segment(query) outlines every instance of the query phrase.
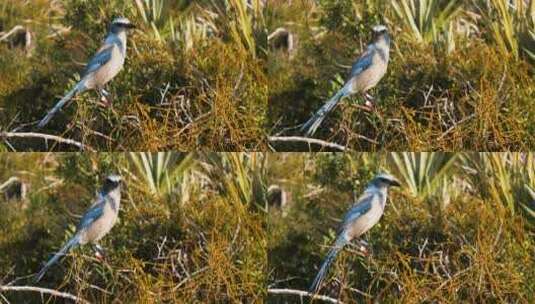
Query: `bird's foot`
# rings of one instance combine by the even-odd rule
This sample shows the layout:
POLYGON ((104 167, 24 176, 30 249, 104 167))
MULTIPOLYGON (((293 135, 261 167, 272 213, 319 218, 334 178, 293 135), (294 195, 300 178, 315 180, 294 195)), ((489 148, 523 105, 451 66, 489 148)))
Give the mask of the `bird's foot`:
POLYGON ((96 258, 99 262, 103 262, 105 258, 105 256, 98 252, 95 252, 95 256, 96 258))
POLYGON ((358 108, 364 111, 369 112, 373 112, 373 111, 375 108, 373 103, 367 100, 366 101, 364 105, 357 105, 358 108))
POLYGON ((369 249, 369 244, 365 241, 360 239, 357 245, 358 250, 362 253, 362 255, 366 257, 370 255, 371 253, 371 251, 369 249))
POLYGON ((106 257, 104 249, 99 245, 95 245, 95 256, 101 263, 105 258, 106 257))
POLYGON ((366 111, 371 112, 373 111, 375 106, 374 105, 374 97, 367 93, 364 94, 365 103, 362 107, 362 109, 366 111))
POLYGON ((104 89, 99 89, 98 91, 100 98, 98 104, 100 106, 107 108, 111 107, 112 101, 111 94, 107 91, 104 89))
POLYGON ((104 108, 108 108, 111 107, 111 103, 108 98, 109 97, 101 96, 99 102, 97 104, 102 107, 104 108))

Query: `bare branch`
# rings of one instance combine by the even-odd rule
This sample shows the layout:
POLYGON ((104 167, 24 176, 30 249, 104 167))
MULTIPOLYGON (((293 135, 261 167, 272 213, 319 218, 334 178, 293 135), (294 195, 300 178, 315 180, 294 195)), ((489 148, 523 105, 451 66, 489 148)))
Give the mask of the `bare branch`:
POLYGON ((344 303, 336 299, 321 295, 315 294, 305 291, 290 289, 277 289, 269 288, 267 293, 276 294, 277 294, 297 295, 301 297, 305 296, 314 299, 316 299, 331 303, 338 304, 342 304, 344 303))
POLYGON ((24 27, 20 25, 16 25, 16 26, 11 29, 11 30, 6 33, 2 32, 0 32, 0 41, 6 40, 6 39, 12 35, 21 31, 24 31, 24 27))
POLYGON ((94 151, 93 149, 77 141, 70 139, 66 139, 58 136, 47 134, 31 132, 0 132, 0 139, 11 138, 40 138, 46 141, 50 140, 69 145, 73 145, 77 147, 81 150, 85 150, 94 151))
POLYGON ((71 294, 51 289, 37 287, 31 286, 0 286, 0 292, 13 291, 33 291, 38 292, 42 294, 44 293, 49 294, 53 296, 58 297, 69 299, 75 301, 79 303, 89 304, 90 302, 83 299, 75 296, 71 294))
POLYGON ((269 138, 268 136, 268 141, 273 142, 302 142, 310 144, 314 144, 319 145, 325 147, 336 149, 342 151, 346 151, 350 150, 341 145, 313 138, 309 138, 296 136, 289 136, 285 137, 281 136, 270 136, 269 138))
POLYGON ((475 117, 475 115, 474 113, 456 122, 449 128, 438 137, 438 140, 440 140, 445 137, 445 136, 451 132, 459 125, 475 117))

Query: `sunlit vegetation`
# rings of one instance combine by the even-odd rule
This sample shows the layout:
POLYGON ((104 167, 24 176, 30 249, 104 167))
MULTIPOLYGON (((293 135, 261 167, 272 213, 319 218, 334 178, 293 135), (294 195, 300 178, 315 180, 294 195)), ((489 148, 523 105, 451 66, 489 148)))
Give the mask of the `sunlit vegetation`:
MULTIPOLYGON (((534 154, 510 153, 417 153, 373 154, 360 153, 356 154, 284 154, 270 155, 269 183, 279 185, 287 194, 287 203, 282 209, 274 208, 269 212, 268 253, 269 276, 268 287, 268 303, 299 303, 299 296, 269 293, 270 289, 287 289, 307 291, 336 236, 338 226, 352 203, 373 176, 380 171, 389 171, 400 179, 403 187, 391 190, 384 217, 363 238, 369 245, 369 256, 363 256, 358 246, 350 245, 340 254, 331 268, 320 294, 345 303, 420 303, 424 302, 451 303, 507 302, 530 303, 535 300, 535 261, 532 256, 535 249, 535 165, 534 154)), ((312 303, 325 303, 318 300, 312 303)))
POLYGON ((250 172, 259 172, 265 163, 264 155, 232 154, 164 153, 154 154, 68 154, 2 154, 0 158, 0 184, 12 177, 18 177, 29 189, 23 198, 4 200, 6 194, 1 190, 0 209, 2 216, 0 226, 0 303, 63 303, 64 299, 32 292, 1 292, 2 285, 21 285, 48 288, 69 293, 92 303, 261 303, 265 295, 267 265, 264 204, 260 196, 251 197, 249 191, 254 184, 262 194, 263 184, 250 172), (43 280, 36 285, 32 277, 44 263, 73 233, 80 216, 88 207, 104 177, 111 173, 120 173, 125 180, 118 223, 101 242, 107 254, 103 262, 98 261, 91 246, 76 248, 48 271, 43 280))
MULTIPOLYGON (((8 0, 0 3, 0 132, 42 132, 83 143, 87 150, 190 150, 201 147, 217 150, 244 150, 258 149, 264 145, 263 134, 267 104, 267 81, 263 67, 267 53, 261 1, 180 1, 158 0, 115 1, 83 0, 50 0, 30 1, 8 0), (124 70, 107 86, 113 97, 112 108, 99 106, 97 93, 89 92, 77 97, 43 130, 36 129, 35 124, 77 81, 85 63, 98 48, 112 19, 118 16, 128 17, 137 27, 128 38, 128 53, 124 70)), ((3 138, 0 150, 52 150, 79 149, 74 146, 36 138, 3 138)))
MULTIPOLYGON (((269 93, 268 128, 271 135, 301 135, 295 127, 304 122, 330 97, 342 86, 353 62, 370 41, 372 26, 383 23, 389 28, 392 38, 389 69, 384 78, 371 93, 375 98, 376 110, 369 113, 358 107, 364 103, 362 96, 347 97, 328 117, 315 137, 357 150, 479 150, 529 150, 535 148, 535 111, 532 105, 535 98, 534 54, 535 50, 535 0, 481 0, 461 1, 455 0, 337 1, 274 1, 266 9, 265 18, 269 35, 274 34, 269 42, 270 48, 268 63, 269 93)), ((311 149, 303 144, 278 144, 274 148, 280 151, 311 149)))
POLYGON ((0 253, 0 302, 59 302, 63 299, 28 291, 1 291, 4 286, 25 286, 47 288, 74 295, 92 303, 141 303, 152 302, 185 303, 296 303, 300 299, 294 295, 269 292, 278 289, 306 292, 335 237, 340 220, 370 179, 380 171, 388 171, 401 181, 402 187, 391 190, 384 216, 363 238, 368 244, 369 255, 363 256, 357 246, 350 245, 339 255, 328 274, 320 294, 344 303, 365 302, 505 302, 532 303, 535 298, 535 155, 531 153, 432 153, 267 153, 219 153, 2 154, 0 158, 0 253), (118 223, 101 242, 107 253, 103 261, 97 260, 90 245, 75 249, 50 270, 38 285, 31 279, 41 266, 73 233, 79 217, 89 205, 103 177, 112 172, 120 173, 126 181, 118 223))

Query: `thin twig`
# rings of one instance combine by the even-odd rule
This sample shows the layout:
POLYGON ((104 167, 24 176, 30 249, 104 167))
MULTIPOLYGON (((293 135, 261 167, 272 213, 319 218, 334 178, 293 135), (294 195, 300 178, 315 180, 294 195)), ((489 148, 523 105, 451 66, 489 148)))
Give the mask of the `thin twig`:
POLYGON ((281 136, 270 136, 269 138, 268 136, 268 141, 273 142, 279 141, 280 142, 302 142, 310 144, 314 144, 319 145, 325 147, 336 149, 341 151, 345 151, 349 150, 345 147, 341 145, 313 138, 309 138, 296 136, 289 136, 285 137, 281 136))
POLYGON ((1 184, 0 185, 0 192, 3 192, 5 188, 6 188, 12 184, 18 182, 20 182, 20 179, 18 177, 14 176, 12 176, 5 182, 1 184))
POLYGON ((4 34, 4 32, 1 32, 0 41, 6 40, 11 35, 24 30, 24 27, 20 25, 16 25, 16 26, 11 29, 11 30, 4 34))
POLYGON ((305 291, 290 289, 275 289, 269 288, 267 293, 276 294, 280 294, 297 295, 302 297, 304 296, 309 297, 313 299, 316 299, 331 303, 338 304, 342 304, 344 303, 340 301, 326 296, 315 294, 305 291))
POLYGON ((11 291, 33 291, 38 292, 42 294, 44 293, 49 294, 53 296, 58 297, 69 299, 80 303, 85 303, 89 304, 90 302, 81 298, 75 296, 71 294, 51 289, 37 287, 31 286, 0 286, 0 292, 11 291))
POLYGON ((44 141, 50 140, 65 144, 77 146, 81 150, 85 150, 94 151, 93 149, 81 143, 71 139, 66 139, 58 136, 47 134, 31 132, 0 132, 0 139, 17 137, 20 138, 40 138, 46 140, 44 141))
POLYGON ((475 113, 472 114, 460 120, 453 125, 440 135, 437 140, 441 140, 443 138, 452 131, 459 125, 465 122, 474 117, 475 117, 475 113))

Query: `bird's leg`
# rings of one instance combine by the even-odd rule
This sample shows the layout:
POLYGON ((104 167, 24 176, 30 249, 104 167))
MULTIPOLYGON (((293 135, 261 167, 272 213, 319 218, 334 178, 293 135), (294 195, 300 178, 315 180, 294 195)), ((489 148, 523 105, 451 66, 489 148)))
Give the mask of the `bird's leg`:
POLYGON ((359 239, 358 242, 358 249, 362 252, 364 256, 368 256, 370 253, 369 248, 369 244, 365 241, 361 239, 359 239))
POLYGON ((374 107, 374 97, 370 95, 370 94, 366 92, 365 94, 364 92, 365 106, 370 112, 374 107))
POLYGON ((373 108, 373 104, 374 103, 370 102, 370 99, 374 100, 373 99, 369 94, 365 93, 363 93, 362 96, 363 97, 365 101, 364 105, 358 104, 356 106, 361 109, 368 112, 371 112, 373 108))
POLYGON ((96 89, 99 96, 99 103, 105 107, 109 107, 110 106, 110 102, 109 99, 110 93, 106 91, 103 87, 97 87, 97 89, 96 89))
POLYGON ((98 260, 102 261, 105 257, 105 252, 103 248, 98 244, 94 244, 95 251, 95 255, 98 260))
POLYGON ((111 105, 113 101, 113 96, 108 91, 103 88, 102 89, 102 93, 105 97, 107 101, 108 105, 112 106, 111 105))
POLYGON ((102 87, 101 92, 107 99, 110 95, 110 93, 103 88, 102 87))

